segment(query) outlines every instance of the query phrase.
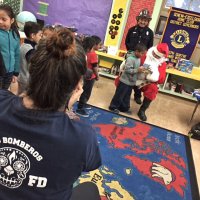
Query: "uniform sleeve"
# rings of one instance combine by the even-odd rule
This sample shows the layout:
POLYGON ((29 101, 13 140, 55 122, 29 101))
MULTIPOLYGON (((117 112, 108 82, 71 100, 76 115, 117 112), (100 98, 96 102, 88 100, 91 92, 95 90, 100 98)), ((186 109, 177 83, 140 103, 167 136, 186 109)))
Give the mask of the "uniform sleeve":
POLYGON ((147 46, 147 49, 151 48, 153 46, 154 36, 153 31, 150 29, 149 33, 150 31, 150 39, 147 46))
POLYGON ((85 165, 83 171, 87 172, 90 171, 94 170, 101 166, 101 157, 99 147, 97 142, 96 133, 94 130, 94 129, 91 128, 89 129, 91 133, 89 138, 87 138, 86 154, 86 158, 85 165))
POLYGON ((15 60, 14 71, 14 75, 18 75, 19 71, 20 59, 20 41, 18 40, 15 50, 15 60))
POLYGON ((130 50, 130 35, 129 37, 131 30, 130 32, 130 28, 127 34, 125 39, 125 43, 127 51, 130 50))

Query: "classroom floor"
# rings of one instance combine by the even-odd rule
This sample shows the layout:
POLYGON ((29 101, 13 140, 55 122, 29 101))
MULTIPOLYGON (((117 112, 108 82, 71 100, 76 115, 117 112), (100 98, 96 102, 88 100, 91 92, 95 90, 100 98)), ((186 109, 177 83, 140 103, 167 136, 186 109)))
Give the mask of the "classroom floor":
MULTIPOLYGON (((200 122, 200 118, 199 107, 191 124, 189 124, 189 121, 196 103, 191 101, 161 93, 159 93, 156 100, 151 104, 150 108, 146 112, 148 119, 148 123, 152 124, 171 130, 181 133, 186 135, 190 129, 193 124, 200 122)), ((90 99, 88 103, 96 106, 102 108, 107 109, 115 91, 114 81, 111 79, 100 77, 100 81, 96 82, 90 99)), ((200 166, 200 150, 200 141, 195 140, 191 139, 192 152, 195 165, 196 173, 199 189, 200 192, 200 166)), ((133 101, 133 96, 131 100, 131 105, 132 115, 126 115, 133 118, 138 119, 137 113, 140 106, 133 101)), ((15 92, 16 90, 16 85, 12 85, 11 90, 15 92)))
MULTIPOLYGON (((156 100, 154 101, 146 112, 148 119, 148 123, 152 124, 171 130, 181 133, 186 135, 190 129, 193 124, 200 122, 200 115, 199 111, 200 107, 196 112, 191 125, 189 123, 193 110, 195 106, 195 102, 186 100, 185 99, 172 96, 163 93, 159 93, 156 100)), ((96 106, 102 108, 107 109, 115 91, 114 81, 111 79, 100 77, 100 81, 96 82, 90 99, 88 103, 96 106)), ((200 166, 200 150, 200 141, 191 139, 192 152, 195 165, 196 173, 199 189, 200 192, 200 166)), ((132 115, 126 115, 133 118, 138 119, 137 113, 140 105, 136 104, 133 99, 133 95, 132 94, 131 107, 132 115)))

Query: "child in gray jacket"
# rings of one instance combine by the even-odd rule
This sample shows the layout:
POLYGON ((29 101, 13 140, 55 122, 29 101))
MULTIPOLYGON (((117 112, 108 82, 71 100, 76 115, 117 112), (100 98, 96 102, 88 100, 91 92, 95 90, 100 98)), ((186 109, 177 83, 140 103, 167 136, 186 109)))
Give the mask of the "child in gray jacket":
POLYGON ((129 111, 130 107, 130 99, 132 91, 132 87, 136 84, 137 76, 138 72, 142 72, 144 67, 140 66, 140 58, 144 55, 146 51, 146 47, 142 44, 139 44, 135 46, 135 51, 129 52, 128 51, 124 69, 121 74, 119 84, 117 88, 110 104, 109 109, 110 110, 116 113, 129 111))
POLYGON ((26 36, 26 38, 20 48, 20 70, 18 78, 18 95, 26 91, 27 83, 28 85, 29 75, 29 69, 28 64, 29 66, 30 59, 35 50, 36 45, 37 45, 40 40, 42 36, 42 29, 40 25, 38 23, 34 22, 26 22, 24 27, 24 31, 26 36))

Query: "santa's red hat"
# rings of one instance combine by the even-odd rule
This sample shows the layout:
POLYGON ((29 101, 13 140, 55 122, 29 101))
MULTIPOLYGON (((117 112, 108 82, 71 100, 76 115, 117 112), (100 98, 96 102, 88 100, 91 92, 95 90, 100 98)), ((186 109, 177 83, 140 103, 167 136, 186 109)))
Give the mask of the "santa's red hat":
POLYGON ((162 57, 166 57, 164 58, 168 57, 169 52, 169 48, 167 43, 161 43, 157 45, 153 50, 156 55, 162 58, 162 57))

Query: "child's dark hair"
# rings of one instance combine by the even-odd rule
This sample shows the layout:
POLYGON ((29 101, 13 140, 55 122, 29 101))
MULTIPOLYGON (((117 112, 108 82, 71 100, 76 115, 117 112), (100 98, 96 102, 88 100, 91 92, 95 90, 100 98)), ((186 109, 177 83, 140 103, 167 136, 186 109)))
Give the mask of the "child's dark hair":
POLYGON ((57 32, 54 32, 52 36, 40 42, 30 61, 30 79, 28 87, 27 94, 33 101, 36 108, 43 109, 51 111, 56 111, 63 106, 70 97, 73 91, 82 77, 85 73, 87 68, 86 65, 86 57, 83 48, 76 43, 73 33, 67 29, 64 28, 57 32))
POLYGON ((62 25, 58 24, 54 26, 54 30, 57 32, 64 28, 62 25))
POLYGON ((90 37, 85 37, 83 40, 82 44, 84 49, 86 53, 90 52, 92 48, 93 48, 96 43, 94 38, 90 37))
POLYGON ((45 25, 42 30, 44 32, 46 30, 54 31, 56 29, 51 25, 45 25))
POLYGON ((4 10, 11 19, 14 19, 14 21, 11 26, 11 30, 13 31, 13 36, 15 37, 15 33, 14 35, 15 32, 16 34, 20 39, 19 31, 18 33, 18 27, 16 22, 15 15, 12 8, 8 5, 7 4, 3 4, 1 5, 0 6, 0 10, 4 10))
POLYGON ((138 43, 135 47, 135 51, 141 52, 145 52, 147 49, 147 47, 143 44, 142 43, 138 43))
POLYGON ((97 45, 101 43, 101 38, 98 36, 94 35, 90 36, 95 40, 95 45, 97 45))
POLYGON ((31 36, 31 34, 36 34, 43 29, 41 27, 38 23, 29 21, 30 22, 26 22, 24 26, 24 32, 27 38, 30 38, 31 36))

